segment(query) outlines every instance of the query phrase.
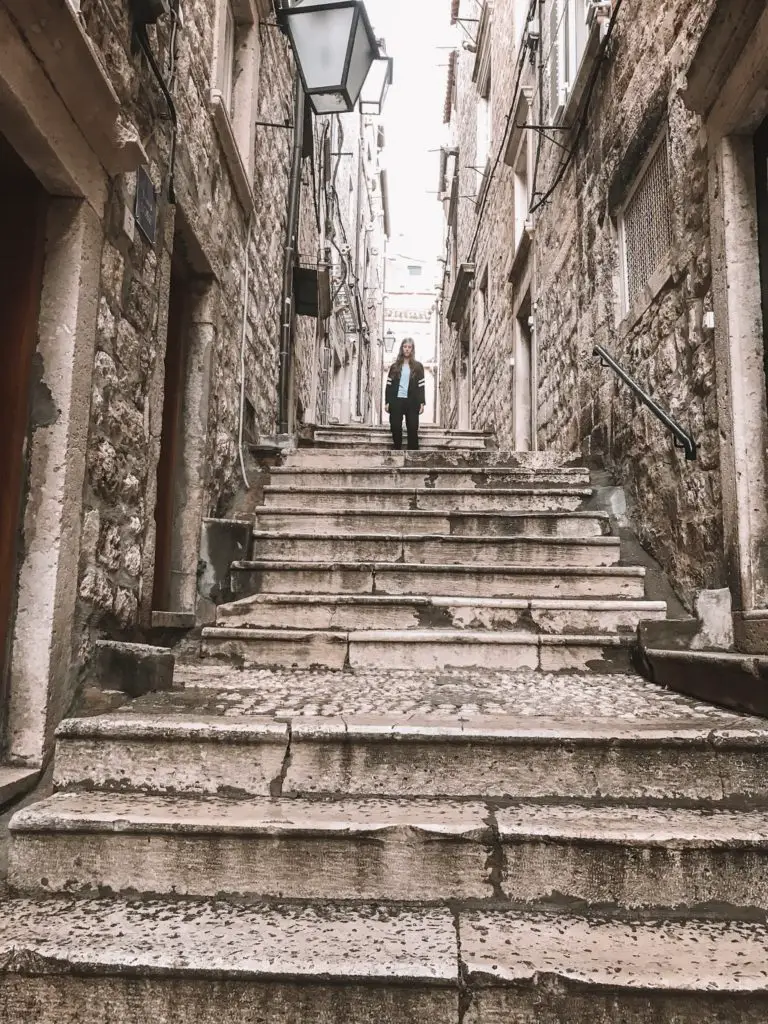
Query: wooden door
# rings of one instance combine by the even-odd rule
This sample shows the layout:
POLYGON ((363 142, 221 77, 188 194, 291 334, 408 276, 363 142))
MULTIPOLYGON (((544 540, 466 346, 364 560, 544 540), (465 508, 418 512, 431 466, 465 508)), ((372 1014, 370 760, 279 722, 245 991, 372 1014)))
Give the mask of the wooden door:
POLYGON ((30 402, 30 383, 32 359, 36 346, 45 246, 46 193, 4 138, 0 134, 0 672, 0 715, 4 716, 7 699, 7 684, 12 623, 15 608, 20 531, 26 476, 25 468, 30 402))
POLYGON ((169 299, 168 328, 165 363, 164 395, 161 446, 157 475, 157 501, 155 510, 156 530, 156 545, 153 592, 153 610, 173 610, 172 576, 174 567, 174 532, 180 462, 183 454, 183 431, 184 397, 187 368, 187 347, 190 275, 183 261, 175 259, 172 269, 169 299))
POLYGON ((766 119, 757 131, 754 139, 757 207, 758 240, 762 299, 762 310, 764 349, 764 363, 766 370, 766 378, 768 382, 768 119, 766 119))

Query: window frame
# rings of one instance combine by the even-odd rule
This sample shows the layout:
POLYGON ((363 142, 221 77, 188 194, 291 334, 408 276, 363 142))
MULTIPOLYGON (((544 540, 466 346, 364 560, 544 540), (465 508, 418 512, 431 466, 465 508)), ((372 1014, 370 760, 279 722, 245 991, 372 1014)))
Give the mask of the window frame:
POLYGON ((253 180, 255 167, 255 122, 257 117, 261 50, 259 36, 259 23, 264 14, 264 0, 216 0, 210 87, 210 109, 238 198, 248 213, 254 210, 253 180))
POLYGON ((628 316, 646 289, 653 284, 654 278, 665 265, 674 246, 674 227, 672 217, 672 201, 669 133, 669 124, 665 123, 634 175, 630 186, 616 214, 616 222, 619 250, 619 262, 620 306, 622 318, 628 316), (661 255, 656 265, 638 294, 630 300, 629 262, 625 220, 626 211, 640 188, 648 171, 656 158, 662 146, 666 147, 666 164, 670 225, 670 242, 665 253, 661 255))

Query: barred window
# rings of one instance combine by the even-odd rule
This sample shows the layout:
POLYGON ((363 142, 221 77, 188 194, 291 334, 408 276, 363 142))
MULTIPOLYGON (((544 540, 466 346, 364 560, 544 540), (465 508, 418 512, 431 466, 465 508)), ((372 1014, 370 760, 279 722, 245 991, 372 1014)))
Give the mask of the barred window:
POLYGON ((664 134, 640 173, 630 192, 619 218, 620 239, 623 259, 624 299, 625 311, 629 309, 668 255, 672 242, 671 204, 667 140, 664 134))

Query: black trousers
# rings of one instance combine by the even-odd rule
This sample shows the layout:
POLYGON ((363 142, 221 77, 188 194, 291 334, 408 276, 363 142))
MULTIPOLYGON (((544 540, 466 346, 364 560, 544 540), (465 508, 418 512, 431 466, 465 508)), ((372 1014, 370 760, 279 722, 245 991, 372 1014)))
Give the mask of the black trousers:
POLYGON ((402 449, 403 435, 402 426, 403 416, 406 421, 408 445, 408 450, 418 450, 419 446, 418 432, 419 416, 419 404, 405 399, 395 398, 390 403, 390 425, 395 449, 402 449))

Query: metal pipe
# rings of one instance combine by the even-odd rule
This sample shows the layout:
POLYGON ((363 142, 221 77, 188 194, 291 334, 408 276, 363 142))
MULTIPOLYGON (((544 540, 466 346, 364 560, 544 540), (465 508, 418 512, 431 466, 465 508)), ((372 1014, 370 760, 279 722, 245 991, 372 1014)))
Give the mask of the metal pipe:
POLYGON ((239 406, 238 449, 239 459, 242 477, 247 491, 250 487, 245 464, 243 440, 244 424, 245 390, 245 356, 249 303, 250 275, 250 249, 253 221, 253 212, 248 217, 244 259, 243 309, 242 314, 240 351, 240 383, 239 406))
POLYGON ((178 125, 178 118, 174 100, 171 93, 154 56, 144 24, 136 24, 134 30, 136 39, 148 62, 162 92, 168 107, 172 127, 168 177, 168 202, 174 206, 176 201, 174 184, 178 125))
POLYGON ((613 358, 604 347, 597 345, 593 349, 593 356, 599 358, 602 365, 611 368, 617 375, 629 387, 642 403, 669 429, 675 437, 677 446, 685 451, 686 460, 691 461, 696 460, 697 448, 695 440, 680 427, 648 394, 613 358))
POLYGON ((299 218, 305 99, 303 87, 297 73, 294 84, 294 112, 293 116, 294 132, 293 149, 289 183, 286 234, 280 316, 280 337, 278 399, 278 432, 285 435, 289 429, 289 394, 292 353, 292 336, 294 317, 294 290, 293 279, 299 218))

